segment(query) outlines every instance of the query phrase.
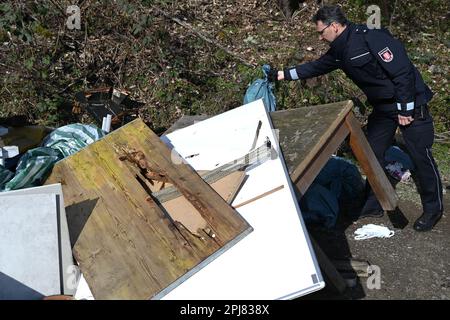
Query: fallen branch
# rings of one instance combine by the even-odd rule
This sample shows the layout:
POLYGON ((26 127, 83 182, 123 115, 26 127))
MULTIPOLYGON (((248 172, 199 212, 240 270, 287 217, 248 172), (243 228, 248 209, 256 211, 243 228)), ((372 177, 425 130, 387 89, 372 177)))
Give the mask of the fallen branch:
POLYGON ((207 42, 210 43, 224 51, 238 60, 242 63, 250 67, 256 67, 256 65, 249 62, 244 59, 237 54, 231 51, 225 47, 213 40, 209 38, 196 29, 188 23, 180 20, 171 16, 167 13, 159 8, 153 7, 153 9, 167 18, 188 29, 207 42))
POLYGON ((308 8, 308 6, 305 2, 304 5, 302 9, 298 10, 296 10, 293 14, 291 19, 293 19, 300 14, 300 13, 308 8))
POLYGON ((393 17, 394 17, 397 5, 397 0, 395 0, 393 11, 393 12, 390 18, 389 27, 389 31, 392 32, 392 25, 393 17))

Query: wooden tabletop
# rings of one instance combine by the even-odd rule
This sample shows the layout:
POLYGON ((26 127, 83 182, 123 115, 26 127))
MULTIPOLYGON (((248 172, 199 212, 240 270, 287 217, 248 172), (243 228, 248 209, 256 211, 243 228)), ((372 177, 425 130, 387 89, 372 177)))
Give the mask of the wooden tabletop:
POLYGON ((299 174, 299 171, 305 168, 308 162, 312 160, 315 154, 319 152, 322 145, 331 137, 338 126, 342 124, 346 116, 352 109, 352 101, 343 101, 343 102, 292 109, 278 111, 270 113, 274 128, 279 129, 279 141, 289 174, 294 181, 299 174))

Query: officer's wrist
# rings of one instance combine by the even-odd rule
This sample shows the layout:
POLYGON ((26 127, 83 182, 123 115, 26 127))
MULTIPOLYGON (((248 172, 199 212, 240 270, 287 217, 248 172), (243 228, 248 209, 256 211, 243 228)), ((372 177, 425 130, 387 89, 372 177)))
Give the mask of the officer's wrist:
POLYGON ((292 68, 288 68, 284 69, 283 75, 285 80, 290 80, 288 81, 294 80, 298 80, 299 78, 299 76, 297 72, 296 67, 290 67, 292 68))
POLYGON ((414 112, 415 104, 414 102, 402 103, 398 102, 397 105, 397 110, 399 115, 407 117, 412 116, 414 116, 414 112))

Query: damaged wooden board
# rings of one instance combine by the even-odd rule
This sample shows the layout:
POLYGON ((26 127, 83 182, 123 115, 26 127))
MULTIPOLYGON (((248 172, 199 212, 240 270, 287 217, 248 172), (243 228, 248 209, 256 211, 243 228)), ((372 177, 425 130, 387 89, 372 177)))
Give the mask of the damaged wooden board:
POLYGON ((56 164, 47 183, 60 182, 63 187, 70 237, 74 247, 73 252, 83 274, 96 299, 159 299, 253 230, 248 223, 188 165, 180 161, 175 151, 168 148, 141 120, 137 119, 115 131, 77 153, 56 164), (124 154, 141 151, 140 164, 167 178, 170 183, 176 187, 201 215, 208 224, 200 238, 189 232, 182 224, 175 221, 160 208, 149 194, 142 177, 136 174, 136 165, 124 158, 124 154))
MULTIPOLYGON (((184 196, 180 196, 162 203, 160 204, 167 212, 173 220, 180 223, 193 234, 201 237, 201 230, 207 230, 208 226, 207 222, 190 202, 184 196)), ((224 199, 229 203, 231 203, 237 191, 242 184, 245 177, 245 172, 240 171, 236 171, 211 184, 211 187, 224 199)))

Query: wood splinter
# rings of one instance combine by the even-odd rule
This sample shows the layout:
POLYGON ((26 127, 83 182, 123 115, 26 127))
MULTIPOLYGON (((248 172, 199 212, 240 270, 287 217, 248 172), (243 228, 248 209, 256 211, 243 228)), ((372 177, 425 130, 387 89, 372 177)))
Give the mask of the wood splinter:
POLYGON ((210 228, 207 228, 203 229, 206 234, 212 238, 215 238, 216 236, 216 235, 210 228))
POLYGON ((151 183, 152 180, 159 181, 163 182, 163 188, 165 183, 169 181, 166 174, 158 171, 151 167, 145 158, 145 154, 141 151, 137 151, 131 148, 129 150, 125 147, 121 147, 124 154, 119 156, 119 161, 124 161, 126 160, 137 165, 144 177, 148 179, 151 183))

